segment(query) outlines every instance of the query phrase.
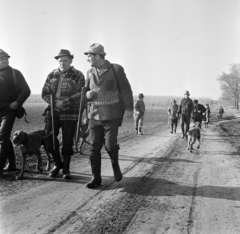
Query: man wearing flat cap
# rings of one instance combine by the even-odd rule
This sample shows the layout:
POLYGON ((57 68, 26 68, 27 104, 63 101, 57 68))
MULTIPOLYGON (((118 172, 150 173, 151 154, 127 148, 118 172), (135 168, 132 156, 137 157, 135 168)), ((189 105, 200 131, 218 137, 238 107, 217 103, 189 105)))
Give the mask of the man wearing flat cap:
POLYGON ((203 117, 203 113, 207 112, 206 111, 206 107, 205 109, 204 105, 203 105, 198 102, 199 101, 195 99, 194 102, 194 108, 192 117, 193 121, 193 123, 198 122, 200 122, 202 125, 203 117))
POLYGON ((13 68, 9 66, 9 60, 10 56, 4 51, 0 49, 0 178, 4 177, 3 176, 3 171, 12 171, 16 170, 15 156, 12 143, 10 140, 11 131, 15 120, 17 108, 23 105, 23 104, 29 96, 31 92, 29 87, 25 79, 20 71, 13 68), (6 160, 8 158, 8 165, 4 168, 6 160))
POLYGON ((133 99, 132 90, 123 68, 123 67, 117 64, 112 64, 104 58, 106 54, 103 46, 97 43, 93 43, 90 47, 88 51, 83 54, 88 55, 88 61, 91 67, 87 73, 85 87, 86 85, 87 91, 86 96, 90 104, 88 115, 89 119, 90 147, 91 154, 90 155, 90 159, 93 177, 86 185, 89 188, 93 188, 101 185, 102 181, 101 176, 101 149, 103 144, 111 160, 115 181, 119 181, 122 179, 122 175, 118 161, 119 155, 119 147, 117 139, 118 132, 118 128, 121 124, 124 111, 125 109, 125 114, 128 118, 132 118, 133 114, 133 99))
POLYGON ((50 96, 52 95, 54 102, 54 126, 52 126, 52 116, 48 116, 47 123, 47 136, 52 132, 52 128, 54 128, 55 140, 55 149, 53 149, 53 138, 48 136, 48 143, 49 151, 53 156, 55 162, 55 166, 49 175, 51 177, 56 177, 58 174, 60 169, 62 169, 64 179, 71 179, 70 168, 70 163, 73 152, 72 145, 73 147, 73 139, 75 132, 77 124, 79 111, 81 92, 81 88, 84 87, 85 81, 83 73, 71 66, 74 56, 68 50, 62 49, 59 53, 55 58, 59 64, 59 68, 56 69, 49 73, 46 80, 42 90, 42 97, 50 106, 50 96), (62 140, 63 144, 61 153, 63 159, 61 159, 60 152, 59 142, 57 137, 59 133, 60 127, 62 130, 62 140))
POLYGON ((180 124, 182 132, 182 138, 187 138, 187 136, 186 134, 189 130, 190 122, 194 107, 193 102, 190 98, 189 99, 190 94, 188 90, 186 90, 184 94, 184 98, 181 101, 178 110, 178 115, 181 115, 180 122, 180 124))

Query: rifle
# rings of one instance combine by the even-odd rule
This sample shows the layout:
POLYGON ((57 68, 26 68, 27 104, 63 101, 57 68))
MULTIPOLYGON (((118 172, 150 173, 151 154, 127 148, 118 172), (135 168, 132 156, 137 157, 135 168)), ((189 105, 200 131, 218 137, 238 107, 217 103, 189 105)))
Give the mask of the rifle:
POLYGON ((82 86, 81 91, 80 103, 79 112, 77 125, 76 138, 76 142, 78 142, 79 138, 80 129, 82 125, 82 111, 83 113, 82 108, 84 107, 85 101, 85 96, 84 98, 85 92, 85 88, 83 87, 82 86))
POLYGON ((50 95, 50 104, 51 110, 52 124, 52 129, 53 143, 53 150, 55 150, 55 138, 54 123, 54 97, 52 92, 50 95))

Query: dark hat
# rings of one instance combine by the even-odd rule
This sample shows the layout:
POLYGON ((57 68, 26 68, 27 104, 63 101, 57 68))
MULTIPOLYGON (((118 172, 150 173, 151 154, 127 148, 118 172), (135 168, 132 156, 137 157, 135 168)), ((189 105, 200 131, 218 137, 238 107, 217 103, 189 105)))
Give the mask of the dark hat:
POLYGON ((106 53, 104 51, 104 47, 101 45, 97 43, 93 43, 95 44, 92 44, 87 52, 84 52, 85 55, 92 54, 97 54, 104 55, 105 57, 106 53))
POLYGON ((71 55, 70 51, 63 49, 62 48, 57 56, 55 56, 55 59, 58 59, 59 57, 66 56, 70 57, 72 60, 74 57, 75 56, 71 55))
POLYGON ((141 98, 145 97, 144 96, 143 93, 139 93, 138 97, 141 98))
POLYGON ((188 90, 186 90, 184 94, 185 95, 191 96, 190 95, 190 94, 188 90))
POLYGON ((175 98, 174 100, 173 98, 173 102, 176 102, 175 98))
POLYGON ((0 50, 0 58, 5 57, 11 58, 10 57, 6 52, 1 49, 0 50))
POLYGON ((194 102, 196 105, 198 102, 198 100, 195 99, 194 102))

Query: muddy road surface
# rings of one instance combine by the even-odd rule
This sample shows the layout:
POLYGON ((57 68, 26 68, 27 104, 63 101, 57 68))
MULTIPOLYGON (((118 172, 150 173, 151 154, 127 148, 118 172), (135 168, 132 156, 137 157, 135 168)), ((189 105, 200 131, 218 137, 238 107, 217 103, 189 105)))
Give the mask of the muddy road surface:
POLYGON ((187 141, 182 139, 179 128, 177 134, 170 134, 168 126, 164 126, 158 131, 129 139, 121 144, 120 157, 120 163, 124 176, 122 182, 115 182, 109 158, 103 151, 102 160, 102 175, 103 181, 102 186, 95 189, 87 189, 84 184, 91 179, 91 171, 87 156, 74 157, 71 163, 72 180, 63 180, 61 174, 56 178, 50 179, 46 171, 42 174, 26 172, 24 181, 6 180, 0 181, 1 185, 0 218, 0 234, 48 234, 52 233, 69 234, 77 233, 84 234, 114 234, 118 233, 129 234, 150 234, 170 233, 177 234, 204 233, 202 234, 240 233, 240 167, 239 152, 228 142, 228 138, 219 134, 219 123, 215 122, 202 129, 201 147, 191 153, 187 149, 187 141))

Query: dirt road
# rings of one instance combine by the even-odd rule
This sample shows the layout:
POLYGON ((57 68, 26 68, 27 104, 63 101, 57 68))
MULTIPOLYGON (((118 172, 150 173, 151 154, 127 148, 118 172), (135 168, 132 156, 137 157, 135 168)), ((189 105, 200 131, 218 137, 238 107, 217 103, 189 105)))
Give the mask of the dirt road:
POLYGON ((6 182, 2 183, 0 209, 0 233, 29 234, 68 233, 97 234, 102 233, 145 234, 172 233, 176 234, 191 233, 217 234, 224 233, 240 233, 240 167, 239 152, 228 143, 227 139, 219 134, 217 124, 212 124, 207 128, 203 128, 201 148, 190 153, 186 150, 187 142, 180 138, 180 133, 170 134, 166 125, 160 131, 150 135, 136 136, 121 145, 120 158, 121 167, 125 178, 119 183, 114 182, 110 161, 107 155, 103 153, 102 167, 103 185, 97 189, 91 190, 84 187, 85 183, 90 179, 91 175, 87 157, 76 158, 71 162, 72 180, 66 181, 61 178, 51 179, 47 177, 47 171, 42 175, 27 173, 25 181, 13 181, 10 190, 6 191, 6 182))

